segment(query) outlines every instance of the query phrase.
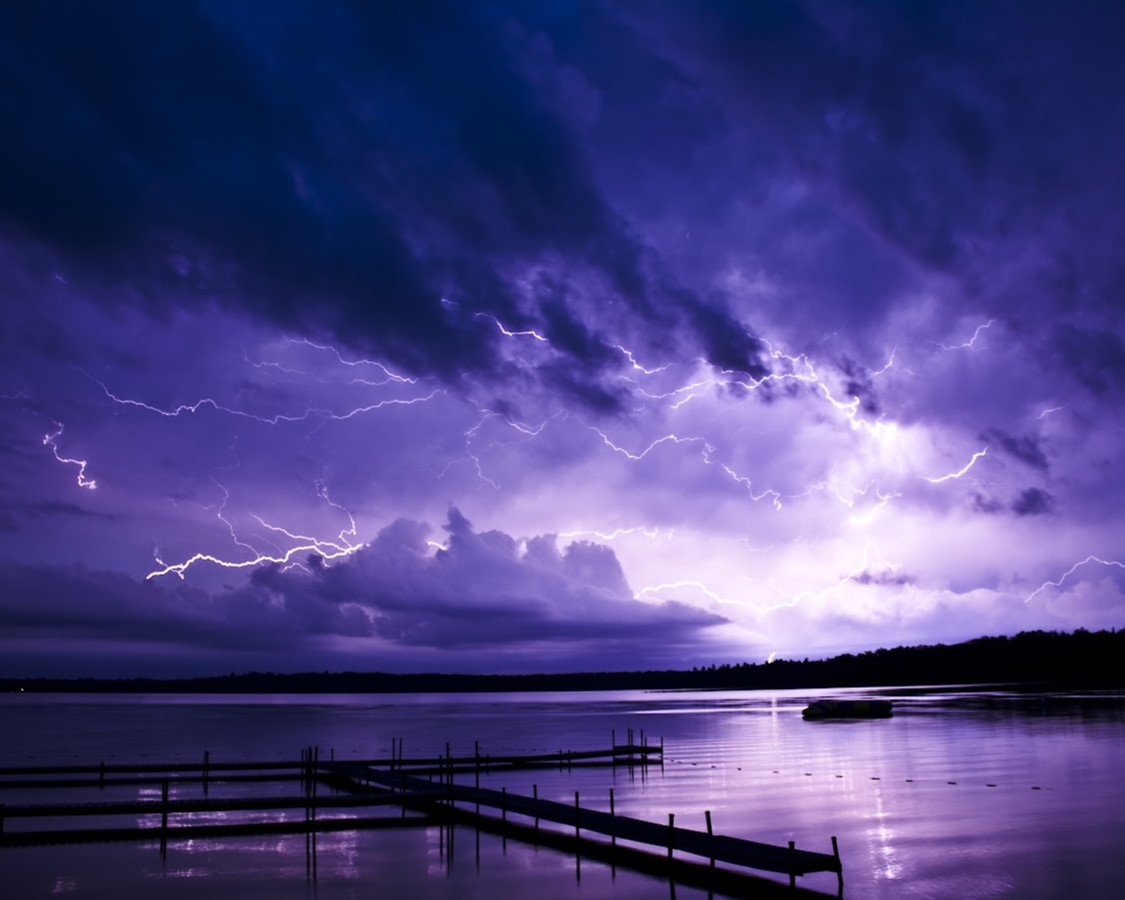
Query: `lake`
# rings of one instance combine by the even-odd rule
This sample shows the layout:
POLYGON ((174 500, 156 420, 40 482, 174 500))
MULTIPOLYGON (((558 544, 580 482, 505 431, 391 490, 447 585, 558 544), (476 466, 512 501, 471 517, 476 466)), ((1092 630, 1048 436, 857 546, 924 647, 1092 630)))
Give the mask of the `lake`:
MULTIPOLYGON (((509 772, 481 785, 530 794, 534 782, 541 796, 570 803, 578 790, 585 806, 607 810, 611 787, 619 814, 702 829, 709 809, 716 833, 831 853, 831 836, 838 836, 847 898, 1091 898, 1119 896, 1125 877, 1125 694, 1101 692, 1032 694, 995 690, 930 689, 870 691, 770 691, 400 695, 0 695, 0 765, 118 762, 196 762, 208 750, 211 760, 296 759, 302 747, 315 744, 338 759, 390 756, 392 741, 401 737, 406 755, 439 755, 448 741, 454 753, 526 753, 604 748, 631 729, 665 745, 664 764, 641 775, 622 769, 509 772), (893 698, 896 714, 891 719, 807 722, 799 714, 811 697, 872 696, 893 698)), ((316 838, 316 878, 310 876, 304 835, 172 842, 162 858, 156 843, 0 848, 0 880, 6 897, 318 898, 407 897, 414 899, 476 897, 592 898, 705 897, 690 889, 561 853, 459 828, 451 853, 443 828, 327 833, 316 838)), ((800 886, 835 894, 836 876, 826 873, 799 878, 800 886)), ((117 788, 114 798, 151 796, 152 788, 117 788)), ((25 802, 26 792, 6 790, 0 802, 25 802)))

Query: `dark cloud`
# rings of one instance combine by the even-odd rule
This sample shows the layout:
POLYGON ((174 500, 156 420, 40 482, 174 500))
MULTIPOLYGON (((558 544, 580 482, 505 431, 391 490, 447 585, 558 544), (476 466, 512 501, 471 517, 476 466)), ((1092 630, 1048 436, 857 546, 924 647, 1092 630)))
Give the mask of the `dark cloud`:
POLYGON ((839 274, 842 283, 799 296, 841 327, 865 326, 904 289, 889 261, 873 256, 869 237, 898 254, 914 272, 949 275, 961 291, 946 291, 946 301, 1020 319, 1047 309, 1067 315, 1080 308, 1118 309, 1122 266, 1103 250, 1125 237, 1125 222, 1116 212, 1125 196, 1125 178, 1113 161, 1125 137, 1125 114, 1109 85, 1125 74, 1125 64, 1114 48, 1124 26, 1121 10, 1093 4, 1072 15, 1051 2, 945 3, 937 7, 895 3, 821 4, 775 0, 759 3, 694 4, 667 2, 627 12, 628 21, 718 104, 743 153, 759 160, 757 183, 787 176, 800 179, 823 204, 801 203, 802 219, 780 214, 772 221, 783 237, 801 233, 810 252, 790 267, 774 268, 786 258, 771 245, 764 257, 773 272, 791 277, 792 267, 823 272, 837 253, 846 261, 839 274), (1053 268, 1072 272, 1072 291, 1063 295, 1044 275, 1053 268), (857 241, 848 234, 849 221, 867 233, 857 241))
POLYGON ((82 642, 120 641, 142 645, 167 645, 182 652, 208 648, 259 650, 266 647, 281 649, 303 641, 302 633, 284 609, 269 606, 268 598, 243 594, 210 596, 203 591, 183 585, 171 589, 137 581, 123 574, 72 567, 10 563, 4 564, 0 580, 5 586, 0 613, 5 635, 82 642))
POLYGON ((114 515, 100 510, 91 509, 72 502, 46 500, 24 506, 21 511, 28 515, 38 516, 43 515, 51 516, 55 515, 89 517, 110 520, 118 518, 114 515))
POLYGON ((893 571, 888 569, 874 572, 866 570, 858 574, 849 576, 849 580, 862 585, 893 586, 901 586, 915 583, 916 579, 911 576, 893 571))
POLYGON ((1038 488, 1028 488, 1021 492, 1019 496, 1013 502, 1011 507, 1013 512, 1020 516, 1036 516, 1048 514, 1054 510, 1056 504, 1053 496, 1048 492, 1038 488))
POLYGON ((1005 508, 1005 504, 996 498, 988 497, 975 491, 972 495, 972 506, 975 511, 987 514, 996 514, 1002 512, 1005 508))
POLYGON ((1118 395, 1125 389, 1125 345, 1120 336, 1108 330, 1068 325, 1062 325, 1055 331, 1052 344, 1056 356, 1077 381, 1099 395, 1111 394, 1118 395))
POLYGON ((1010 456, 1038 470, 1045 471, 1049 468, 1049 461, 1038 438, 1029 435, 1017 436, 1009 434, 1000 429, 995 428, 985 431, 982 435, 982 439, 1001 448, 1010 456))
POLYGON ((862 411, 867 415, 879 415, 879 402, 870 371, 858 365, 855 361, 848 359, 843 359, 839 364, 840 371, 845 377, 844 389, 848 397, 858 400, 862 411))
MULTIPOLYGON (((211 18, 197 5, 160 6, 125 2, 100 11, 75 3, 46 3, 4 11, 0 26, 5 49, 0 114, 19 125, 0 151, 0 219, 13 237, 27 236, 67 256, 72 276, 116 299, 141 294, 155 307, 167 302, 232 304, 284 327, 333 337, 361 351, 376 351, 416 373, 496 379, 510 370, 485 311, 515 329, 546 327, 571 369, 562 386, 596 406, 612 405, 614 395, 598 388, 598 375, 621 365, 586 319, 656 334, 678 326, 723 368, 759 373, 758 347, 722 302, 704 301, 660 275, 649 252, 603 197, 555 95, 530 81, 520 62, 526 40, 515 22, 480 7, 454 3, 345 5, 326 13, 298 3, 279 4, 268 27, 245 9, 221 10, 211 18), (519 286, 526 271, 555 267, 558 287, 528 294, 519 286), (626 312, 627 325, 604 321, 607 306, 626 312)), ((550 387, 559 369, 545 366, 539 373, 550 387)))

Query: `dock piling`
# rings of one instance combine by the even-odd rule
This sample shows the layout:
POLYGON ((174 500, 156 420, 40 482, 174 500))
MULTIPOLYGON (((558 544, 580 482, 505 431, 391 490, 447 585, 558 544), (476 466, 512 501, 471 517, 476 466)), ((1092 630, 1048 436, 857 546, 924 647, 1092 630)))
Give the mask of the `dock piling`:
POLYGON ((840 859, 837 836, 833 835, 831 838, 833 853, 837 863, 838 887, 838 896, 842 898, 844 886, 842 870, 840 859))

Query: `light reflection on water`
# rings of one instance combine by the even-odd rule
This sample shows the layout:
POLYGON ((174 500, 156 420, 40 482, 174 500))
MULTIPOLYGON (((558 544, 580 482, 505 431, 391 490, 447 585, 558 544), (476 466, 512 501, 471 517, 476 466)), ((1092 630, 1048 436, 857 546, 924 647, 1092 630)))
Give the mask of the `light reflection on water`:
MULTIPOLYGON (((896 716, 888 720, 805 722, 800 717, 808 692, 606 693, 597 694, 226 697, 0 696, 4 764, 118 761, 197 761, 207 749, 213 760, 294 759, 303 745, 316 744, 339 759, 389 756, 393 738, 402 737, 407 755, 437 755, 449 741, 455 753, 514 753, 601 748, 631 729, 665 745, 665 766, 647 773, 603 769, 541 770, 482 776, 482 785, 569 802, 579 790, 583 805, 606 810, 611 787, 619 813, 662 822, 674 811, 677 825, 702 829, 709 809, 718 833, 831 853, 830 835, 839 835, 848 897, 1115 897, 1125 876, 1125 863, 1116 847, 1125 833, 1125 705, 1121 695, 1035 695, 945 689, 894 693, 896 716)), ((316 880, 309 879, 304 835, 171 844, 163 861, 154 846, 114 845, 4 849, 0 854, 0 883, 17 887, 13 896, 150 896, 158 880, 161 896, 319 897, 326 900, 382 894, 427 898, 508 896, 635 898, 666 895, 667 885, 583 860, 580 882, 573 857, 457 828, 452 853, 440 828, 322 834, 316 839, 316 880)), ((835 892, 835 876, 823 874, 800 879, 808 887, 835 892)), ((102 799, 146 796, 152 788, 107 788, 102 799)), ((28 800, 8 790, 0 803, 28 800)), ((677 885, 677 898, 703 896, 677 885)), ((224 813, 208 813, 195 821, 219 821, 224 813)))

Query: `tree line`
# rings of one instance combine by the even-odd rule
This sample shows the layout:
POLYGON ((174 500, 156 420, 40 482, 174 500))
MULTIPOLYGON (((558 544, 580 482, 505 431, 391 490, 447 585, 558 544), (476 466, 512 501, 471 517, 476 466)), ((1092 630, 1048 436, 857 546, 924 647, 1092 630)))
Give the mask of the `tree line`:
POLYGON ((1023 632, 1013 637, 991 636, 950 645, 940 644, 878 649, 857 654, 848 653, 825 659, 779 659, 771 662, 715 664, 684 670, 607 671, 554 674, 464 674, 442 673, 324 672, 283 673, 252 672, 189 678, 0 678, 0 691, 175 693, 360 693, 721 689, 780 689, 950 684, 1030 684, 1065 687, 1124 688, 1125 674, 1120 662, 1125 656, 1125 630, 1091 631, 1080 629, 1072 633, 1040 631, 1023 632))

